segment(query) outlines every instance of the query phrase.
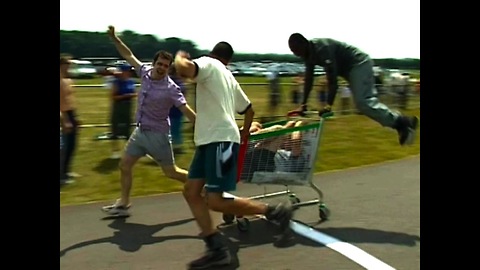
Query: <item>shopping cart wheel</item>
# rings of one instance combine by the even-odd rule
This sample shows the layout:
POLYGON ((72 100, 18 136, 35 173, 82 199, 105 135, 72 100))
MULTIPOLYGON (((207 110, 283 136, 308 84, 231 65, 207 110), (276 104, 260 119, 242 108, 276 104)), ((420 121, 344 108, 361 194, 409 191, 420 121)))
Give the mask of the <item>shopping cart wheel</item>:
POLYGON ((300 199, 294 194, 290 194, 289 197, 289 198, 292 204, 300 203, 300 199))
POLYGON ((330 211, 326 205, 326 204, 323 203, 319 205, 319 215, 321 220, 326 220, 328 219, 330 215, 330 211))
POLYGON ((244 232, 248 231, 250 226, 250 221, 246 218, 240 218, 242 219, 237 219, 237 227, 239 231, 244 232))
POLYGON ((223 220, 225 223, 226 224, 232 224, 235 219, 235 216, 230 214, 223 214, 223 220))

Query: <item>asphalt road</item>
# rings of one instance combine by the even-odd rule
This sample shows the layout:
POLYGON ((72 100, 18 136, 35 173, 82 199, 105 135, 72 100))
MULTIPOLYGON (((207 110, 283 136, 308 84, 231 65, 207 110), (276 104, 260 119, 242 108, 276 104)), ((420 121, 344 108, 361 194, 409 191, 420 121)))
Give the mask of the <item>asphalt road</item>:
MULTIPOLYGON (((420 268, 420 156, 364 167, 314 175, 313 181, 324 193, 324 200, 332 212, 329 221, 319 223, 319 211, 316 205, 302 207, 295 212, 295 220, 308 225, 324 234, 357 247, 395 269, 415 270, 420 268)), ((185 269, 186 263, 202 254, 204 247, 203 241, 197 237, 199 231, 181 194, 176 193, 133 199, 132 216, 127 219, 105 219, 100 207, 109 202, 60 207, 60 268, 64 270, 129 269, 185 269)), ((278 243, 276 226, 261 219, 251 219, 249 232, 240 232, 235 225, 219 226, 229 240, 229 244, 235 261, 231 266, 216 269, 365 269, 361 264, 326 246, 296 234, 289 241, 278 243)), ((250 196, 284 190, 283 186, 240 184, 235 195, 250 196)), ((316 193, 310 187, 293 187, 292 189, 302 201, 317 198, 316 193)), ((220 225, 223 221, 221 215, 215 213, 215 219, 220 225)), ((284 196, 268 199, 268 201, 284 200, 284 196)))

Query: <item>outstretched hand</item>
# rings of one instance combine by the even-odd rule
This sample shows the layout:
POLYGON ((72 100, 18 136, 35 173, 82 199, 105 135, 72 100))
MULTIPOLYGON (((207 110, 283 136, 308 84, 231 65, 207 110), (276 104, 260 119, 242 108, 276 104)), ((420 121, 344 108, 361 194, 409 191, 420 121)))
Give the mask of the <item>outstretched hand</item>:
POLYGON ((110 38, 112 38, 116 37, 115 31, 115 27, 111 25, 109 26, 108 27, 107 33, 110 38))

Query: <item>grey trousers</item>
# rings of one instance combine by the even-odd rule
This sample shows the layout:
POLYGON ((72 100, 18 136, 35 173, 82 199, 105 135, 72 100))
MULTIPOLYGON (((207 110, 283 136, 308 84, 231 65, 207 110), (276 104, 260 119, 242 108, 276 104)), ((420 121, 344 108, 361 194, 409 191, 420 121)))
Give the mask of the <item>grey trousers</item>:
POLYGON ((373 61, 368 61, 366 62, 354 67, 350 72, 348 80, 349 84, 356 107, 360 112, 384 126, 394 128, 396 120, 400 115, 400 112, 395 112, 390 109, 384 104, 381 103, 377 97, 377 91, 375 87, 375 83, 373 71, 373 61))

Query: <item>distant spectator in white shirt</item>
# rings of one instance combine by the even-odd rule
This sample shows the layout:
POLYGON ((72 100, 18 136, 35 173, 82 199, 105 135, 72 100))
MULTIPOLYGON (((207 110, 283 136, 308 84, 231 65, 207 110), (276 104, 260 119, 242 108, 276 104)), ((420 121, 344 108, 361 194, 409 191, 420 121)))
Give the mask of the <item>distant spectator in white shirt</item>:
POLYGON ((349 87, 350 86, 346 85, 342 87, 340 92, 341 96, 341 114, 343 114, 344 115, 349 113, 350 109, 351 92, 349 87))

